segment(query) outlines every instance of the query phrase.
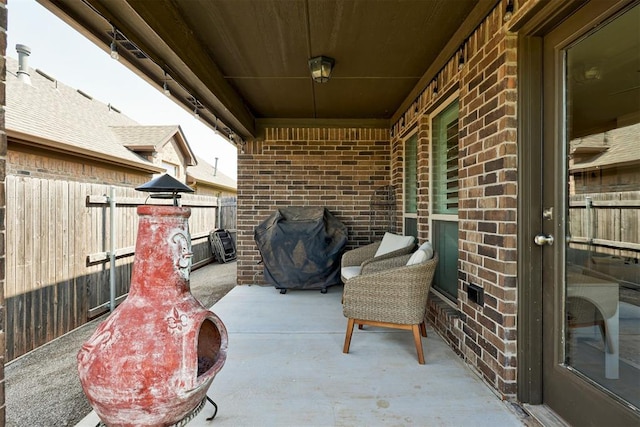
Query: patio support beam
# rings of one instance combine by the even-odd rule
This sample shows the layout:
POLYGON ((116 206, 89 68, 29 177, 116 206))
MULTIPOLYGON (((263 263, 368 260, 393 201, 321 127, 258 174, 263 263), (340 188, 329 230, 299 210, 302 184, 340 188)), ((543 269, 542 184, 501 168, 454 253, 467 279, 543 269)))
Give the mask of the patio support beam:
POLYGON ((180 16, 172 2, 159 0, 150 4, 133 0, 86 0, 82 2, 64 2, 57 0, 37 0, 45 7, 103 49, 108 50, 111 40, 106 30, 112 25, 148 57, 142 59, 122 48, 119 52, 122 63, 153 85, 160 87, 165 71, 181 86, 181 90, 171 89, 171 96, 188 111, 193 111, 192 96, 205 108, 199 111, 200 118, 212 128, 216 128, 216 117, 220 120, 218 127, 221 131, 223 124, 246 140, 255 137, 254 117, 241 98, 225 79, 222 73, 199 42, 190 28, 185 27, 186 23, 176 18, 180 16), (190 58, 190 63, 184 63, 181 57, 190 58), (189 52, 185 57, 177 52, 189 52))
MULTIPOLYGON (((189 58, 189 63, 179 63, 179 69, 181 76, 190 74, 196 79, 192 83, 203 96, 197 99, 209 108, 213 108, 226 123, 236 128, 242 137, 249 138, 254 136, 254 118, 242 99, 236 91, 228 82, 216 63, 197 37, 195 33, 181 17, 182 13, 178 9, 175 2, 168 0, 157 0, 153 2, 136 0, 119 0, 126 2, 140 19, 141 23, 150 27, 163 43, 163 50, 169 49, 169 52, 164 51, 160 53, 165 59, 169 54, 176 58, 171 62, 177 62, 181 58, 189 58)), ((107 0, 106 5, 114 0, 107 0)))

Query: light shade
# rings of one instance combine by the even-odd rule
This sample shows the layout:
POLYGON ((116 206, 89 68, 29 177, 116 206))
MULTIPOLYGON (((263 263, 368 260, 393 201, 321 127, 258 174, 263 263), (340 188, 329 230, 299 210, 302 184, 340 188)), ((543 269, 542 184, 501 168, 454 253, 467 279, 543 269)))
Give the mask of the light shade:
POLYGON ((110 49, 110 55, 113 59, 118 60, 119 58, 119 54, 117 49, 117 45, 115 39, 111 42, 110 49))
POLYGON ((330 78, 333 66, 335 62, 333 58, 328 57, 324 56, 319 56, 312 58, 308 60, 309 66, 313 80, 318 83, 323 83, 327 82, 330 78))

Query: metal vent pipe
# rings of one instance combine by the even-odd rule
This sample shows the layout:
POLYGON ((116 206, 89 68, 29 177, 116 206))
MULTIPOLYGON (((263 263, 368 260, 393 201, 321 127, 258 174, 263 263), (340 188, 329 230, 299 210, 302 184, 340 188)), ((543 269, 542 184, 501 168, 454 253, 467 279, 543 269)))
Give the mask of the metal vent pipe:
POLYGON ((19 67, 17 73, 18 79, 27 84, 31 84, 30 75, 28 65, 28 57, 30 56, 31 50, 28 46, 21 44, 16 44, 16 50, 18 54, 19 67))

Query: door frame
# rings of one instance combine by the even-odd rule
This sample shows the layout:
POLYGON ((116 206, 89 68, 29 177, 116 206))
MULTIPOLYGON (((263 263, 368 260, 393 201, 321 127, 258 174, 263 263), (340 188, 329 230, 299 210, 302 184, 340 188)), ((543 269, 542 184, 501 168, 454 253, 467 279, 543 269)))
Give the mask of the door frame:
POLYGON ((542 37, 522 35, 518 39, 518 121, 517 152, 518 172, 517 181, 519 196, 517 200, 517 271, 518 283, 517 304, 518 308, 517 349, 517 397, 520 402, 534 404, 542 404, 542 347, 542 251, 533 242, 533 237, 542 230, 542 133, 543 129, 542 112, 542 37))
MULTIPOLYGON (((520 195, 518 199, 518 304, 517 397, 520 402, 532 404, 542 404, 546 402, 543 390, 545 360, 551 358, 555 361, 562 349, 557 346, 564 331, 562 327, 557 327, 562 319, 555 319, 552 327, 543 328, 544 308, 543 300, 552 300, 556 314, 563 300, 561 288, 543 295, 543 276, 542 271, 544 250, 533 243, 533 237, 543 231, 543 174, 554 173, 564 160, 558 159, 544 170, 543 165, 545 122, 543 90, 544 36, 571 15, 576 23, 561 28, 563 42, 573 40, 585 33, 585 29, 592 27, 637 1, 635 0, 618 0, 603 2, 593 1, 589 2, 579 1, 555 2, 531 11, 512 25, 511 30, 518 31, 518 99, 517 103, 518 119, 518 186, 520 195), (553 334, 554 348, 545 348, 543 344, 544 332, 553 334)), ((560 415, 570 420, 579 420, 585 416, 584 408, 590 405, 613 405, 620 410, 622 421, 637 420, 637 414, 613 398, 605 391, 587 384, 576 375, 566 375, 566 386, 558 386, 557 395, 569 394, 568 387, 579 387, 581 391, 579 404, 567 406, 560 415)), ((551 196, 556 213, 564 216, 564 203, 559 189, 551 196)), ((556 89, 556 98, 552 102, 556 105, 563 105, 556 89)), ((563 129, 553 129, 554 135, 562 135, 563 129)), ((562 233, 563 220, 560 227, 552 234, 562 233)), ((562 45, 557 47, 558 53, 565 49, 562 45)), ((587 421, 597 424, 597 420, 591 418, 587 421)), ((557 271, 555 276, 560 277, 562 272, 557 271)), ((565 369, 558 365, 555 369, 565 369)), ((555 80, 546 84, 555 84, 555 80)))

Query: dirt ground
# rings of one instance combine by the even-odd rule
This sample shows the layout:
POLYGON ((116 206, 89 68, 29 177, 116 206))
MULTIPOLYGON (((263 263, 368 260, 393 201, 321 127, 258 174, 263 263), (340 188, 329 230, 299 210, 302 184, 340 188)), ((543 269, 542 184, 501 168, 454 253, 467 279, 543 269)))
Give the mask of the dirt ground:
MULTIPOLYGON (((106 319, 105 315, 5 365, 6 427, 45 427, 74 426, 90 412, 91 408, 84 395, 77 374, 76 354, 84 342, 89 338, 100 322, 106 319)), ((190 281, 192 294, 206 307, 210 307, 234 287, 237 281, 236 262, 231 262, 224 264, 213 263, 191 272, 190 281)))

